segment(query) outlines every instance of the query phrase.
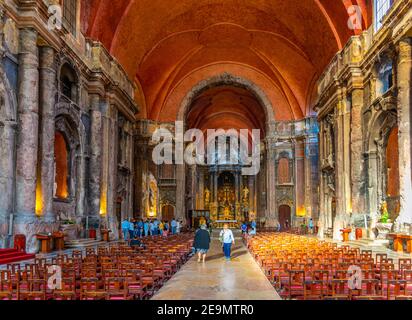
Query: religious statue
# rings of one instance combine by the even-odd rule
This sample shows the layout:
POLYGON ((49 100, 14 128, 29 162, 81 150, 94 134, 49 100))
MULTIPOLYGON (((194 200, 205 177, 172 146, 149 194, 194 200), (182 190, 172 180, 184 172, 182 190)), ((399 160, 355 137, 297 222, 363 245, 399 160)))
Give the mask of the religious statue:
POLYGON ((206 220, 204 216, 202 216, 201 218, 200 216, 199 223, 200 227, 202 225, 206 225, 207 224, 206 220))
POLYGON ((389 215, 387 207, 387 202, 385 201, 383 201, 381 208, 381 222, 383 223, 387 223, 389 218, 389 215))
POLYGON ((246 185, 243 189, 242 194, 243 192, 243 195, 242 200, 244 204, 245 202, 245 204, 249 202, 249 190, 246 185))
POLYGON ((224 219, 226 220, 230 220, 231 211, 229 207, 230 206, 226 206, 224 209, 224 219))
POLYGON ((205 207, 208 207, 210 203, 210 194, 211 194, 208 188, 206 188, 204 192, 204 197, 205 207))

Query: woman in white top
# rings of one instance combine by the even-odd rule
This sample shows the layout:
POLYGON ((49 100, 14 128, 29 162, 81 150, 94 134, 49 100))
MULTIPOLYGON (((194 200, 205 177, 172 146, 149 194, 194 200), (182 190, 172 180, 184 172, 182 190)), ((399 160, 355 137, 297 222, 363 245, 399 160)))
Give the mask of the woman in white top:
POLYGON ((227 261, 230 261, 231 253, 231 248, 233 243, 234 246, 235 242, 234 236, 232 230, 230 230, 228 224, 225 224, 223 229, 220 233, 220 237, 221 241, 223 244, 223 249, 225 257, 227 261))

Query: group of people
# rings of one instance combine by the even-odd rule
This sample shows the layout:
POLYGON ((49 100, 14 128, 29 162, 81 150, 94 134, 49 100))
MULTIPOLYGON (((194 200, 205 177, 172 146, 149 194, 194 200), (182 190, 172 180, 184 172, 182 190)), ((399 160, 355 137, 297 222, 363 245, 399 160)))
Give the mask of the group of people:
POLYGON ((246 235, 250 235, 251 236, 256 235, 257 226, 256 221, 252 220, 254 221, 248 222, 243 222, 241 226, 242 235, 245 237, 246 235))
POLYGON ((140 238, 150 236, 167 236, 170 234, 177 234, 181 232, 183 224, 183 222, 175 219, 173 219, 169 222, 156 219, 124 219, 121 224, 122 231, 124 240, 131 240, 135 238, 140 238))
MULTIPOLYGON (((277 221, 276 226, 276 231, 278 232, 282 232, 290 230, 290 223, 288 219, 286 219, 283 226, 281 225, 279 221, 277 221)), ((307 226, 306 224, 304 225, 308 227, 308 229, 309 234, 314 234, 315 228, 313 218, 309 218, 308 222, 307 220, 307 226)))
MULTIPOLYGON (((205 262, 208 251, 210 248, 211 237, 206 224, 201 224, 200 228, 196 232, 193 246, 195 251, 198 255, 198 262, 205 262)), ((231 251, 232 247, 235 243, 235 239, 232 230, 230 230, 228 224, 225 224, 219 235, 219 239, 222 245, 222 248, 226 261, 231 261, 231 251)))

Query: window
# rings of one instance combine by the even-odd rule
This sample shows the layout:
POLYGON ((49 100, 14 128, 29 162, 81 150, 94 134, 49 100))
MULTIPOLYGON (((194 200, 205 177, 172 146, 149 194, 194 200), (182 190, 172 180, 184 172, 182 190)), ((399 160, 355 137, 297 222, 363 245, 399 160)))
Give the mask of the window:
POLYGON ((63 23, 65 28, 74 36, 76 36, 77 30, 77 0, 63 0, 63 23))
POLYGON ((60 76, 60 90, 61 94, 71 101, 77 103, 77 85, 78 83, 77 76, 74 70, 70 65, 66 63, 62 66, 60 76))
POLYGON ((375 31, 378 31, 382 26, 382 22, 385 16, 389 10, 393 3, 393 0, 375 0, 375 31))
POLYGON ((389 61, 388 62, 382 65, 379 70, 379 76, 380 94, 384 94, 389 91, 392 87, 393 83, 393 68, 392 63, 393 62, 389 61))

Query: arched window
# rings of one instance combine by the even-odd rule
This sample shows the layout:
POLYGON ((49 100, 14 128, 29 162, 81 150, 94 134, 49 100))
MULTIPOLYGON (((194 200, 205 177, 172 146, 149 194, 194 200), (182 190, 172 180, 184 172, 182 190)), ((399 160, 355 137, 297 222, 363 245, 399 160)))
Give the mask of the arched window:
POLYGON ((77 91, 78 81, 76 73, 70 65, 66 63, 62 66, 60 76, 60 91, 62 95, 71 101, 77 103, 77 91))
POLYGON ((384 18, 392 5, 393 4, 393 0, 375 0, 374 3, 374 11, 375 27, 375 31, 377 31, 382 27, 382 23, 384 18))
POLYGON ((291 183, 290 182, 289 161, 286 157, 282 157, 279 161, 278 166, 278 178, 279 184, 291 183))
POLYGON ((69 196, 68 176, 69 174, 69 149, 65 139, 62 133, 56 130, 55 137, 55 149, 54 147, 55 155, 55 179, 54 194, 55 198, 66 200, 69 196))
POLYGON ((388 61, 380 66, 378 73, 380 89, 380 94, 384 94, 389 90, 392 88, 393 82, 393 68, 392 61, 388 61))

